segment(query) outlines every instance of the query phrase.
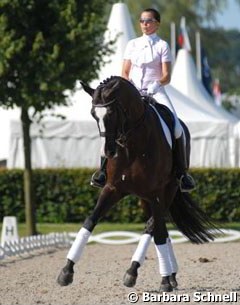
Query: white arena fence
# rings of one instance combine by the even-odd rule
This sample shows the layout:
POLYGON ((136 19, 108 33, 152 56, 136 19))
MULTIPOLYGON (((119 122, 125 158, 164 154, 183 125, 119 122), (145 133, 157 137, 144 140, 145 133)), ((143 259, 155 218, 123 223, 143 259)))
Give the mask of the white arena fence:
POLYGON ((42 250, 46 249, 46 251, 52 249, 70 246, 72 242, 69 233, 50 233, 50 234, 25 237, 20 238, 16 240, 4 242, 4 246, 0 246, 0 259, 3 259, 14 256, 19 256, 19 257, 32 254, 35 250, 42 250))
MULTIPOLYGON (((14 241, 9 241, 5 242, 4 246, 0 246, 0 260, 1 260, 16 256, 21 258, 32 254, 36 251, 39 250, 43 251, 44 250, 48 251, 52 249, 63 248, 71 247, 70 246, 78 233, 52 233, 44 235, 39 235, 27 237, 20 238, 14 241)), ((112 232, 105 232, 98 234, 90 236, 88 243, 94 242, 104 244, 119 245, 137 243, 141 235, 141 234, 132 232, 124 231, 116 231, 112 232)), ((217 243, 222 242, 228 242, 233 241, 240 240, 240 231, 235 230, 231 230, 221 229, 223 234, 218 236, 213 242, 217 243)), ((189 241, 182 234, 182 233, 176 230, 170 230, 169 234, 172 240, 172 243, 182 243, 189 241)))

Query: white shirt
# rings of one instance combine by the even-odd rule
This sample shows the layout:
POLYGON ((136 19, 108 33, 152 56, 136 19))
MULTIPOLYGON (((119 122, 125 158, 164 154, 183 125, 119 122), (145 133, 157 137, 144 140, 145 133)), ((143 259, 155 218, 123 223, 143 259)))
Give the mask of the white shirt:
POLYGON ((161 63, 166 62, 171 62, 171 52, 168 43, 160 38, 156 33, 149 35, 145 35, 145 34, 140 37, 130 40, 127 45, 124 55, 124 59, 131 60, 132 65, 130 71, 129 78, 138 89, 146 89, 149 83, 153 82, 155 80, 159 80, 162 76, 161 63))

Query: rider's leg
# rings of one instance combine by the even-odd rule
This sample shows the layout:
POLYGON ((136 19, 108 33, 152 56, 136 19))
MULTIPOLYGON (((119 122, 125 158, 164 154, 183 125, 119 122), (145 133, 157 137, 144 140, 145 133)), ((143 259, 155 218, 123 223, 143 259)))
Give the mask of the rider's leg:
POLYGON ((189 192, 195 189, 195 183, 193 178, 187 172, 188 166, 186 152, 186 144, 184 132, 179 120, 174 113, 175 119, 175 132, 174 132, 176 140, 175 141, 175 145, 174 152, 177 170, 177 177, 179 180, 179 184, 181 192, 189 192))
POLYGON ((186 145, 184 132, 181 124, 178 118, 175 110, 171 102, 164 89, 162 87, 162 91, 157 93, 154 97, 158 102, 163 104, 170 108, 172 110, 175 120, 175 127, 174 134, 176 139, 175 144, 174 154, 176 163, 177 171, 177 178, 179 179, 179 183, 180 189, 183 192, 189 192, 195 189, 195 184, 194 180, 187 172, 188 166, 186 152, 186 145))
POLYGON ((97 171, 92 175, 90 184, 97 187, 104 187, 105 183, 106 183, 107 175, 106 167, 107 165, 107 158, 103 156, 101 156, 101 165, 99 170, 97 171))

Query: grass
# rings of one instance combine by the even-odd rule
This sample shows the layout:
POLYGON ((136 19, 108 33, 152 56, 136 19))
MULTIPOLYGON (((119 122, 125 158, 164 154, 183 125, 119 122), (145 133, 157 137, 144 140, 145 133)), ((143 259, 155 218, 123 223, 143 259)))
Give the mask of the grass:
MULTIPOLYGON (((107 223, 103 222, 98 224, 94 230, 94 234, 109 231, 128 231, 140 233, 144 230, 145 224, 143 223, 138 224, 128 223, 107 223)), ((83 224, 71 223, 55 224, 53 223, 37 223, 37 231, 41 234, 46 234, 52 232, 78 232, 82 225, 83 224)), ((218 226, 219 228, 239 230, 240 232, 240 222, 229 222, 227 223, 219 223, 218 226)), ((20 237, 26 236, 26 225, 23 223, 18 223, 18 232, 20 237)), ((171 224, 167 224, 167 228, 170 230, 176 228, 171 224)), ((2 224, 0 224, 0 232, 2 228, 2 224)))

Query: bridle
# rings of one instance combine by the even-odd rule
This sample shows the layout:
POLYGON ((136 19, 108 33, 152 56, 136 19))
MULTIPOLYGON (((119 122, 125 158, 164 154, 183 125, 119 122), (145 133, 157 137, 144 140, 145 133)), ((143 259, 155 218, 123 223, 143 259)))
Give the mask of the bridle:
MULTIPOLYGON (((144 102, 143 106, 144 104, 144 110, 142 115, 134 122, 130 128, 126 128, 127 120, 128 122, 126 111, 118 101, 116 97, 114 99, 106 103, 102 104, 95 104, 94 103, 93 108, 102 108, 110 106, 115 104, 116 105, 116 109, 118 109, 121 117, 120 121, 121 125, 118 133, 118 137, 115 139, 115 143, 121 147, 127 149, 127 144, 128 140, 132 133, 134 131, 141 126, 141 124, 145 121, 146 113, 146 106, 144 102)), ((100 128, 98 123, 99 132, 101 137, 106 137, 106 135, 110 136, 114 136, 112 134, 105 132, 101 132, 100 128)))

